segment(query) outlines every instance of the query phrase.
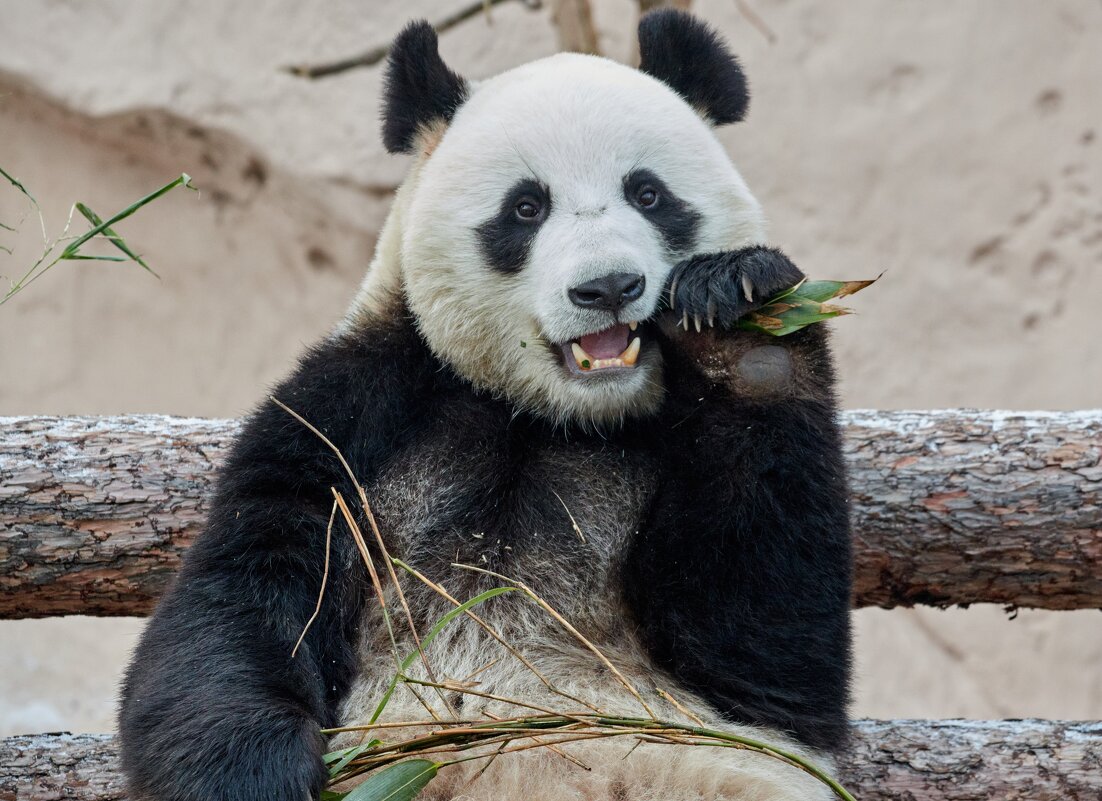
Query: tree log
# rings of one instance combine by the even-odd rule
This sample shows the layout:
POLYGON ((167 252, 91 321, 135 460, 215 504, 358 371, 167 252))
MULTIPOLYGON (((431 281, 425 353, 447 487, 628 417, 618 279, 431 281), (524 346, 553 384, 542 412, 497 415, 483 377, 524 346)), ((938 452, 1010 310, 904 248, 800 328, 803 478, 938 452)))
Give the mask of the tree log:
MULTIPOLYGON (((984 602, 1055 609, 1102 608, 1102 412, 1007 413, 958 410, 931 412, 848 412, 843 415, 853 500, 857 606, 953 605, 984 602)), ((0 417, 0 619, 74 614, 135 615, 147 614, 177 568, 181 552, 201 528, 215 471, 238 428, 237 421, 144 416, 98 418, 0 417)))
MULTIPOLYGON (((1095 801, 1102 796, 1102 723, 1042 721, 945 721, 857 721, 851 751, 840 760, 840 780, 859 801, 1095 801)), ((114 738, 104 735, 38 735, 0 739, 0 801, 43 801, 66 798, 75 801, 121 801, 127 797, 117 769, 117 751, 114 738)))

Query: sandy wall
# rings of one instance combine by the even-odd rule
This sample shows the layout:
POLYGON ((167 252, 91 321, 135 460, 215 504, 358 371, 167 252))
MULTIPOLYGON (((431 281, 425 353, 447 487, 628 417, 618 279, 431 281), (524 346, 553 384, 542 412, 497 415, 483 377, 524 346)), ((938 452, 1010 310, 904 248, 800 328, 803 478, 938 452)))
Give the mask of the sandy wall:
MULTIPOLYGON (((64 264, 0 310, 0 414, 156 412, 239 415, 338 317, 361 276, 404 160, 384 154, 377 133, 378 67, 310 83, 279 71, 284 64, 350 55, 388 40, 410 15, 440 16, 461 2, 306 2, 143 4, 106 0, 77 4, 39 0, 5 8, 0 63, 0 166, 23 178, 42 203, 51 232, 60 231, 72 200, 109 213, 186 170, 203 192, 178 190, 121 228, 163 277, 158 281, 132 266, 64 264)), ((725 31, 745 64, 754 94, 749 121, 720 134, 772 219, 772 236, 810 275, 855 279, 888 270, 882 282, 854 301, 862 313, 834 325, 845 406, 1075 408, 1102 406, 1102 48, 1102 5, 1087 0, 951 2, 750 0, 766 29, 751 24, 729 0, 696 0, 694 8, 725 31)), ((1096 612, 1006 615, 999 610, 858 612, 857 715, 1102 717, 1102 620, 1096 612)), ((0 623, 0 734, 38 730, 109 730, 117 676, 140 621, 73 619, 0 623)), ((475 78, 555 50, 549 15, 508 2, 444 35, 441 50, 456 69, 475 78)), ((0 186, 0 222, 24 221, 17 236, 3 233, 0 273, 11 274, 34 259, 42 240, 18 195, 0 186)), ((596 0, 595 15, 605 53, 626 59, 632 50, 634 3, 596 0)))

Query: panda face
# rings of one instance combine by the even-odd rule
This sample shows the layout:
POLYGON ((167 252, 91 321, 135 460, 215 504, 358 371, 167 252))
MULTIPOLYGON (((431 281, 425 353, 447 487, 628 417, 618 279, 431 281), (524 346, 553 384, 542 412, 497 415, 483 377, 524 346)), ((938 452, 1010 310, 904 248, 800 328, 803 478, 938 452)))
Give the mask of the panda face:
POLYGON ((672 266, 695 253, 731 249, 763 240, 762 212, 707 124, 682 97, 657 79, 606 59, 563 53, 515 69, 476 86, 444 131, 422 138, 423 154, 412 175, 402 228, 401 261, 406 296, 422 333, 438 356, 475 384, 553 419, 601 424, 653 411, 662 400, 661 357, 652 330, 672 266))

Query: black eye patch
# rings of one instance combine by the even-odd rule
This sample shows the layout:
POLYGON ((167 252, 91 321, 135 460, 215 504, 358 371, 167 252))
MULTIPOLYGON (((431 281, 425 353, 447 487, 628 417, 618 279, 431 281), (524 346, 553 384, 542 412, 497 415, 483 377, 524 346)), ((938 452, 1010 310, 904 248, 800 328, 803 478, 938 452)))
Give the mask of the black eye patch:
POLYGON ((637 169, 625 176, 623 183, 625 199, 659 230, 668 249, 675 253, 690 253, 695 244, 701 216, 691 205, 677 196, 651 170, 637 169))
POLYGON ((538 230, 551 211, 551 201, 549 189, 533 179, 521 179, 505 195, 497 213, 475 229, 483 254, 490 266, 502 273, 510 274, 518 272, 528 260, 532 242, 538 230))

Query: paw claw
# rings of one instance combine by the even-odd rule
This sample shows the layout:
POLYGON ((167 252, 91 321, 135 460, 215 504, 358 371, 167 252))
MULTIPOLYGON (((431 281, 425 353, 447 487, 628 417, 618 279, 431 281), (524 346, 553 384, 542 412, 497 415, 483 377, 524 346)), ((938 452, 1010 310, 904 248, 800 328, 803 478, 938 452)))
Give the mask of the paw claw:
POLYGON ((741 284, 745 298, 749 302, 753 303, 753 285, 749 277, 745 273, 741 277, 741 284))

